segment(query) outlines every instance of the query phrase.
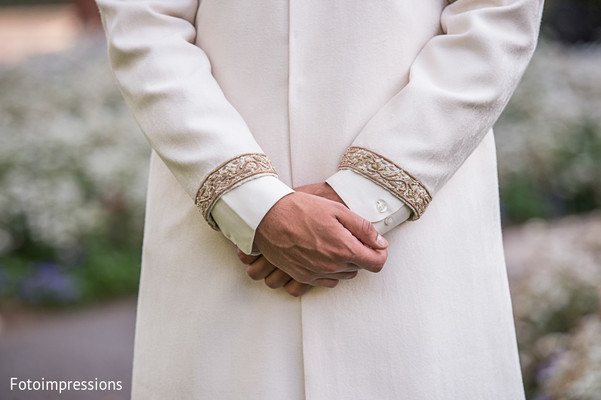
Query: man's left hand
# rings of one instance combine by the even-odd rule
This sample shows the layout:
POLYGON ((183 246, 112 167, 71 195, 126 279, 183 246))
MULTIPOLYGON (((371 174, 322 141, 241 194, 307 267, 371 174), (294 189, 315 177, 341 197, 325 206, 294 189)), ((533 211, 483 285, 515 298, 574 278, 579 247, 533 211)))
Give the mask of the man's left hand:
MULTIPOLYGON (((273 289, 283 287, 291 295, 295 297, 303 296, 312 286, 308 284, 300 283, 272 264, 264 256, 250 256, 245 254, 238 248, 237 253, 240 260, 247 265, 247 273, 252 279, 257 280, 264 279, 267 286, 273 289)), ((297 191, 314 195, 338 202, 345 205, 343 201, 333 189, 327 183, 324 182, 302 186, 294 189, 297 191)))

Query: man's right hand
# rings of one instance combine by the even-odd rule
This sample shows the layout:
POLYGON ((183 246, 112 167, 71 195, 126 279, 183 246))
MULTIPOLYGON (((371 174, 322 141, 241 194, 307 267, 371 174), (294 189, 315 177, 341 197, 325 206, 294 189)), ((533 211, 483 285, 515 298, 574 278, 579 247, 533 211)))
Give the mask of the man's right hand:
POLYGON ((387 258, 387 241, 378 234, 372 224, 357 215, 341 204, 324 198, 300 192, 295 192, 280 199, 267 213, 256 230, 255 243, 266 259, 298 282, 316 286, 335 287, 339 279, 352 279, 359 269, 364 269, 371 272, 380 272, 387 258))

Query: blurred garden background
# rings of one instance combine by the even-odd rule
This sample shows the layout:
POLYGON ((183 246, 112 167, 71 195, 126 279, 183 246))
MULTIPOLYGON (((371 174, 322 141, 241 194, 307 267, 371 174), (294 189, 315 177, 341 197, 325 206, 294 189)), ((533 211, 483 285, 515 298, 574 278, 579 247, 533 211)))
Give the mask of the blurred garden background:
MULTIPOLYGON (((139 273, 147 163, 150 150, 122 99, 108 67, 105 44, 93 1, 0 0, 0 398, 35 398, 6 392, 7 379, 19 363, 20 372, 31 366, 49 365, 50 370, 61 361, 35 347, 36 341, 42 346, 49 329, 57 346, 73 332, 86 339, 81 348, 122 341, 122 352, 109 360, 103 351, 88 354, 99 362, 78 360, 97 374, 110 374, 115 362, 131 358, 135 298, 139 273), (60 329, 51 321, 60 321, 60 329)), ((601 400, 601 0, 547 0, 539 47, 513 99, 496 125, 505 245, 522 365, 528 400, 601 400)), ((120 366, 124 380, 130 379, 131 360, 120 366)), ((86 398, 127 399, 127 393, 122 393, 86 398)))

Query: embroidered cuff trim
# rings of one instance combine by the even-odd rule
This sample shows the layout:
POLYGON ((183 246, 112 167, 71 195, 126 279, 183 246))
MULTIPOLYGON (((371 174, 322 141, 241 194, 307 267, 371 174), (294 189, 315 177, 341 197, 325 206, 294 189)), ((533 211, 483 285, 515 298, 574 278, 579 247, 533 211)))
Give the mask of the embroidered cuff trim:
POLYGON ((416 220, 421 217, 432 198, 426 187, 418 180, 412 176, 406 171, 391 161, 380 155, 367 149, 359 147, 350 147, 343 156, 338 169, 344 169, 351 170, 369 179, 379 185, 385 188, 405 203, 413 211, 410 220, 416 220))
POLYGON ((244 154, 227 161, 219 166, 207 176, 200 186, 195 199, 195 204, 200 210, 204 218, 214 229, 219 230, 210 213, 215 202, 225 193, 243 181, 253 176, 260 175, 270 175, 277 176, 276 171, 266 155, 258 153, 253 153, 249 154, 244 154))

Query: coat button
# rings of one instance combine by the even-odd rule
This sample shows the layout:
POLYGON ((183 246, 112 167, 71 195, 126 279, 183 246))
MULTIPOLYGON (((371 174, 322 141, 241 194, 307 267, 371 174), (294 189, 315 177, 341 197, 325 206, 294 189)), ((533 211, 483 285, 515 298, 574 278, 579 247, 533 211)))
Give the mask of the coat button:
POLYGON ((382 213, 386 212, 388 208, 387 203, 383 200, 379 199, 381 200, 377 200, 376 204, 376 208, 378 212, 382 213))
POLYGON ((385 217, 384 224, 388 226, 389 225, 393 222, 393 218, 391 217, 387 217, 386 219, 385 217))

